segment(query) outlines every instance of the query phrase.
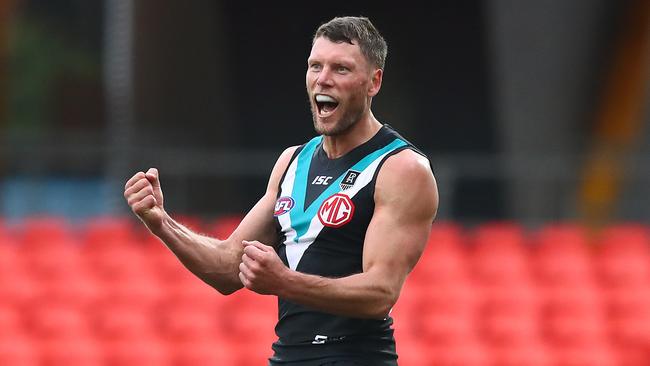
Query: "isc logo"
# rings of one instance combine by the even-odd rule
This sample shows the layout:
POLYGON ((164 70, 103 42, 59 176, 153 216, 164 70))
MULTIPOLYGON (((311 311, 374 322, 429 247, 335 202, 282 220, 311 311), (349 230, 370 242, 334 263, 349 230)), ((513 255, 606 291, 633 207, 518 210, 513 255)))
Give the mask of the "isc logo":
POLYGON ((316 176, 314 180, 313 180, 311 184, 314 185, 328 185, 329 183, 332 178, 331 176, 316 176))
POLYGON ((336 228, 340 227, 348 223, 352 219, 354 212, 354 205, 351 199, 346 195, 338 193, 331 196, 323 202, 318 212, 319 219, 324 226, 336 228))

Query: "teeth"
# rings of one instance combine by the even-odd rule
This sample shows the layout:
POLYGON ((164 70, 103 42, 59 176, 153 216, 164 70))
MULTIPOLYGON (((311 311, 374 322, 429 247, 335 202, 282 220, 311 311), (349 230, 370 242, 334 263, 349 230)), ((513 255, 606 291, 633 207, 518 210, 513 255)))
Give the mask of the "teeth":
POLYGON ((316 94, 315 100, 318 102, 325 102, 334 103, 338 103, 335 99, 330 96, 326 95, 318 94, 317 96, 316 94))

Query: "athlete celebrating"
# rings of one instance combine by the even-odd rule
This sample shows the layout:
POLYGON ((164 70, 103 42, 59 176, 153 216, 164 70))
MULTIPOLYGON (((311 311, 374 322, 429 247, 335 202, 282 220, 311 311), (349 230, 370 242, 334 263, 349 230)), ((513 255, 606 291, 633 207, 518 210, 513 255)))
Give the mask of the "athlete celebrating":
POLYGON ((307 64, 306 83, 315 129, 319 135, 302 145, 288 148, 281 154, 272 171, 265 194, 249 212, 229 238, 221 240, 198 235, 172 219, 164 210, 163 197, 157 169, 136 173, 126 184, 124 195, 133 211, 176 255, 190 271, 223 294, 229 294, 243 287, 259 293, 277 295, 279 303, 279 317, 270 365, 397 365, 397 354, 389 312, 397 300, 404 281, 423 251, 438 205, 437 187, 428 159, 389 126, 379 122, 371 111, 371 101, 381 88, 387 49, 384 39, 368 19, 361 17, 338 17, 320 26, 316 31, 307 64))

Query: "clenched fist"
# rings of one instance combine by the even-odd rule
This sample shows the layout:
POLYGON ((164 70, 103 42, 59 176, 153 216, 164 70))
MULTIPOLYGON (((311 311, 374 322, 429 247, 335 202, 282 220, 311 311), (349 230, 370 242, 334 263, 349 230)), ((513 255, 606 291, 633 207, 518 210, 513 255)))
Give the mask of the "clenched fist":
POLYGON ((125 186, 124 196, 132 210, 145 224, 152 232, 161 226, 165 214, 163 206, 163 194, 161 188, 157 169, 151 167, 146 173, 138 172, 128 180, 125 186))

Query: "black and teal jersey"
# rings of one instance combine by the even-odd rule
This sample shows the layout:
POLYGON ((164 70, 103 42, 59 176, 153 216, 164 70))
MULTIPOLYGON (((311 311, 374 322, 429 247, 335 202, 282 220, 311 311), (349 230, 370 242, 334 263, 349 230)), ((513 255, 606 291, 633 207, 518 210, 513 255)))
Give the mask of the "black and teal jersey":
MULTIPOLYGON (((374 188, 377 175, 384 161, 390 156, 404 149, 416 149, 389 126, 384 125, 371 139, 339 158, 329 159, 323 149, 321 136, 314 138, 296 150, 280 182, 274 215, 280 240, 277 249, 279 256, 288 267, 299 272, 333 278, 346 276, 362 272, 362 251, 366 232, 374 211, 374 188)), ((390 316, 380 320, 354 318, 326 313, 279 298, 279 319, 275 329, 279 339, 273 346, 275 353, 271 360, 274 364, 293 363, 309 365, 313 362, 334 359, 350 358, 368 362, 372 365, 396 365, 397 358, 391 320, 390 316)))

